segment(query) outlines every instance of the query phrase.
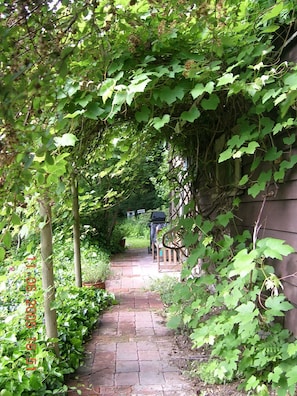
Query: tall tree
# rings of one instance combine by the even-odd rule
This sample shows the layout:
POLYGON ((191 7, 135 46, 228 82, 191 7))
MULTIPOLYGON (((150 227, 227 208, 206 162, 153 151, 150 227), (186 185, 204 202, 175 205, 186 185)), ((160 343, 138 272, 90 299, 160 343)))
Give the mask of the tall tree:
MULTIPOLYGON (((42 283, 44 291, 44 316, 47 339, 58 339, 57 321, 56 310, 51 307, 51 306, 55 299, 55 290, 53 266, 53 252, 52 229, 51 204, 49 199, 46 195, 40 198, 40 216, 42 217, 41 238, 42 275, 42 283)), ((59 356, 59 351, 58 342, 54 341, 52 345, 57 356, 59 356)))
POLYGON ((78 181, 77 176, 74 169, 71 175, 71 186, 72 196, 73 204, 72 202, 73 224, 73 236, 74 258, 74 266, 75 280, 76 286, 81 287, 82 285, 81 262, 80 238, 80 219, 79 204, 78 181))

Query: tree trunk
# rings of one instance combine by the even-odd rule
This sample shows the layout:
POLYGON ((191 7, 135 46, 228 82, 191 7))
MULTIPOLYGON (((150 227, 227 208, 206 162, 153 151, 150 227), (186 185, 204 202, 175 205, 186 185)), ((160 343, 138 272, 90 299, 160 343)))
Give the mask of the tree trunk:
MULTIPOLYGON (((46 197, 40 200, 40 215, 43 219, 43 225, 41 229, 41 246, 42 268, 42 284, 44 292, 44 313, 46 333, 48 338, 58 338, 56 309, 51 309, 51 304, 55 299, 55 292, 53 268, 53 258, 52 231, 51 208, 48 198, 46 197)), ((59 347, 57 341, 51 344, 57 356, 59 356, 59 347)))
POLYGON ((73 216, 73 234, 74 256, 74 263, 75 279, 75 283, 77 287, 82 287, 81 262, 80 239, 80 220, 79 209, 78 188, 78 184, 77 179, 74 172, 72 174, 72 196, 73 202, 72 206, 73 216))

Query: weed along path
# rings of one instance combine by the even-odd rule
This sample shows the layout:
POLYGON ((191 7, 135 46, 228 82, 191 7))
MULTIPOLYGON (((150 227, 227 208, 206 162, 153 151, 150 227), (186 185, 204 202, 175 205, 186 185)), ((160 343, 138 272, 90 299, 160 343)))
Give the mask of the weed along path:
MULTIPOLYGON (((102 314, 90 341, 86 345, 86 359, 84 365, 75 372, 74 378, 68 382, 68 386, 74 386, 81 391, 82 396, 104 395, 109 396, 142 396, 146 395, 157 396, 192 396, 197 395, 191 384, 184 378, 175 364, 178 355, 183 352, 177 350, 174 340, 174 335, 166 326, 160 314, 164 307, 157 294, 147 290, 152 280, 164 275, 158 273, 157 263, 152 261, 152 257, 143 249, 139 250, 129 250, 113 259, 112 266, 112 274, 107 283, 107 289, 115 294, 119 304, 102 314)), ((76 390, 70 390, 67 395, 74 396, 78 394, 76 390)))

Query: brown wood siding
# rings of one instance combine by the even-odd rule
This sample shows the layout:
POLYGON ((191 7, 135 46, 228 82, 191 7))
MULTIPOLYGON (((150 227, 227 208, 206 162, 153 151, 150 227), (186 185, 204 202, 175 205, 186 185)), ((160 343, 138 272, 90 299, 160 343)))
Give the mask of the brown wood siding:
MULTIPOLYGON (((275 195, 267 199, 262 214, 260 223, 262 225, 258 235, 259 238, 270 237, 281 239, 285 241, 297 250, 297 166, 289 172, 286 182, 278 184, 277 188, 272 185, 270 191, 274 191, 275 195)), ((296 308, 287 313, 285 320, 285 326, 292 331, 292 332, 297 337, 297 252, 287 257, 281 262, 275 260, 275 269, 278 276, 282 278, 282 282, 285 294, 288 299, 296 308)), ((241 196, 241 203, 237 214, 238 218, 236 224, 238 231, 242 231, 248 229, 252 232, 260 210, 263 199, 263 193, 254 199, 247 195, 241 196)))

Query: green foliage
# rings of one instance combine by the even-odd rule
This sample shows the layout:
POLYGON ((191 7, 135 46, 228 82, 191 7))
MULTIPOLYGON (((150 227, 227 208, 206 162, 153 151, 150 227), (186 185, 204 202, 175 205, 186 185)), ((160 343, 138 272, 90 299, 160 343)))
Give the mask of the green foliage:
POLYGON ((89 245, 90 246, 84 246, 81 250, 81 254, 82 278, 83 282, 87 282, 106 281, 111 272, 110 265, 110 257, 108 253, 104 251, 95 248, 89 245))
POLYGON ((208 384, 215 384, 226 383, 226 379, 228 375, 226 366, 218 359, 213 359, 208 362, 192 362, 191 366, 189 370, 190 377, 194 378, 200 378, 204 382, 208 384))
POLYGON ((148 225, 150 220, 150 212, 148 212, 135 217, 135 216, 126 219, 121 222, 121 227, 126 237, 135 237, 146 238, 146 240, 149 236, 149 229, 148 225))
POLYGON ((150 289, 153 291, 158 293, 163 303, 168 306, 172 303, 173 296, 174 290, 175 287, 178 282, 178 278, 169 275, 165 275, 162 277, 157 279, 153 279, 150 285, 150 289))
POLYGON ((118 253, 124 251, 125 247, 125 242, 124 244, 125 238, 125 233, 120 223, 117 223, 114 228, 111 235, 111 239, 109 243, 110 252, 113 254, 118 253))
POLYGON ((297 381, 293 377, 293 372, 297 359, 296 341, 291 339, 289 331, 283 328, 280 320, 286 312, 293 308, 282 293, 282 284, 269 263, 270 258, 281 259, 295 250, 280 240, 268 238, 258 240, 255 247, 251 246, 247 232, 235 239, 223 234, 217 239, 210 237, 221 224, 221 217, 210 224, 197 215, 196 219, 188 219, 182 223, 185 228, 185 242, 191 249, 191 253, 183 268, 182 275, 186 280, 176 285, 170 298, 171 305, 169 309, 169 327, 177 329, 185 327, 188 331, 194 347, 199 348, 203 347, 210 350, 210 360, 192 368, 192 374, 196 373, 201 379, 209 383, 222 383, 240 379, 244 390, 268 396, 270 386, 279 395, 294 394, 297 381), (194 231, 198 234, 198 238, 189 238, 194 231), (202 257, 202 262, 197 261, 202 257))
MULTIPOLYGON (((294 23, 297 7, 294 0, 224 1, 127 1, 73 2, 67 1, 49 3, 32 1, 24 6, 22 2, 7 2, 0 6, 1 22, 0 154, 1 212, 0 259, 5 260, 13 247, 19 231, 27 232, 23 226, 24 217, 34 219, 33 205, 43 193, 49 193, 67 229, 70 204, 66 193, 68 176, 74 164, 75 170, 81 170, 81 208, 86 231, 106 246, 117 246, 122 230, 113 231, 117 217, 118 203, 124 201, 136 187, 146 195, 160 180, 144 160, 149 150, 161 141, 170 144, 173 158, 187 158, 188 167, 169 174, 172 191, 185 185, 194 194, 192 208, 180 224, 186 246, 191 253, 183 272, 188 281, 177 286, 172 300, 177 305, 170 323, 183 323, 193 330, 193 340, 198 346, 207 343, 214 347, 212 366, 219 381, 244 374, 246 390, 265 395, 267 380, 280 394, 291 393, 295 383, 295 352, 286 332, 274 321, 290 307, 280 294, 281 284, 267 263, 267 259, 280 258, 292 251, 282 241, 262 240, 251 248, 244 235, 223 234, 234 213, 233 196, 243 189, 253 198, 265 193, 270 185, 284 182, 289 171, 296 167, 297 156, 292 152, 296 145, 296 66, 281 61, 282 31, 294 23), (199 259, 203 259, 202 271, 208 270, 207 275, 192 279, 192 272, 199 259), (264 302, 255 303, 265 288, 273 295, 264 302), (217 368, 217 354, 224 360, 226 373, 217 368), (244 164, 244 174, 237 173, 238 165, 244 164), (205 290, 214 291, 205 299, 205 290)), ((19 304, 12 297, 5 309, 19 304)), ((166 187, 157 191, 164 201, 166 187)), ((29 380, 35 385, 36 374, 29 380)))
POLYGON ((78 367, 81 362, 84 355, 84 343, 96 323, 101 312, 113 303, 114 299, 112 295, 105 291, 96 289, 71 287, 60 288, 54 305, 57 310, 58 315, 59 337, 61 352, 61 361, 67 361, 65 369, 69 372, 78 367), (67 304, 67 309, 65 309, 65 301, 67 304))
MULTIPOLYGON (((70 241, 61 241, 57 240, 55 244, 56 280, 57 291, 54 306, 57 310, 58 338, 60 353, 59 359, 55 354, 51 347, 50 341, 46 337, 43 321, 43 296, 39 260, 36 267, 29 272, 35 280, 36 291, 27 292, 28 284, 26 280, 29 275, 25 253, 19 253, 19 258, 9 256, 2 267, 0 279, 1 296, 0 301, 0 333, 1 343, 0 354, 1 358, 0 373, 0 384, 1 394, 36 395, 57 394, 64 395, 67 391, 64 381, 65 376, 78 368, 84 357, 84 343, 95 325, 102 310, 114 303, 114 296, 105 291, 74 287, 72 251, 67 251, 70 241), (32 312, 33 307, 36 318, 32 326, 27 326, 26 314, 32 312), (30 304, 26 301, 36 301, 36 304, 30 304)), ((95 248, 86 246, 84 247, 85 261, 90 257, 92 262, 95 248)))
POLYGON ((135 211, 139 209, 150 210, 168 201, 168 183, 166 183, 164 166, 168 153, 163 144, 158 142, 149 147, 146 141, 135 143, 135 136, 137 132, 134 125, 127 123, 120 126, 114 126, 112 135, 107 134, 102 137, 102 144, 86 157, 84 163, 77 172, 80 190, 79 194, 81 219, 84 228, 82 233, 103 246, 112 253, 119 251, 119 244, 125 233, 120 223, 129 209, 135 211), (160 166, 163 170, 160 175, 160 166))
POLYGON ((127 237, 126 240, 126 246, 127 248, 138 249, 143 248, 141 249, 146 249, 149 247, 150 243, 150 242, 149 238, 137 237, 127 237))

